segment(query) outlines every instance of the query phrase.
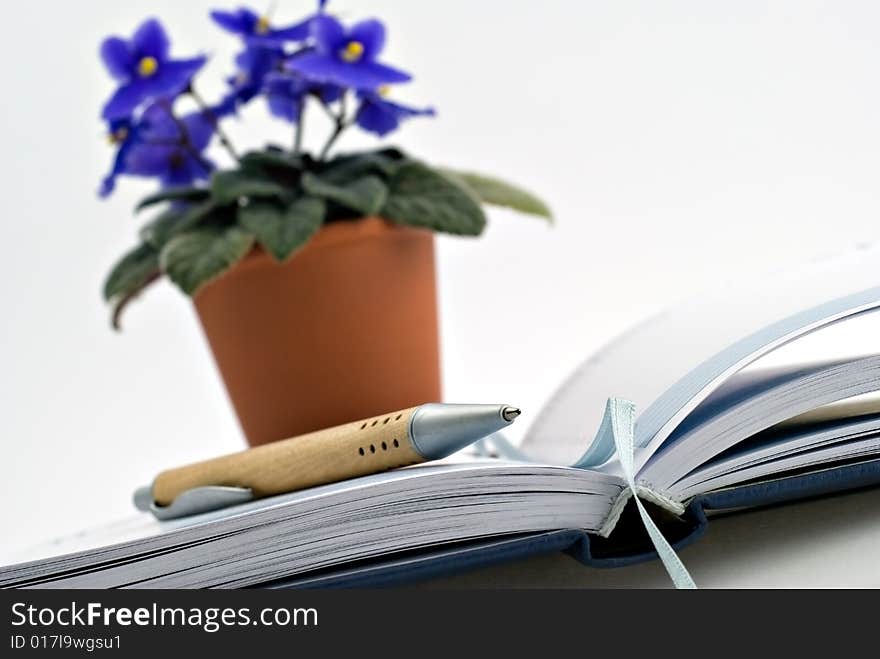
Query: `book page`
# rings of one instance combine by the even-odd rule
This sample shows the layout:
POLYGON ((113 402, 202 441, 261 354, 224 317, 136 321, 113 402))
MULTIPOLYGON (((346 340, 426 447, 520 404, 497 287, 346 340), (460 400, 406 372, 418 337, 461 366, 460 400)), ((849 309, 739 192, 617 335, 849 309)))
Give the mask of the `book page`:
POLYGON ((668 311, 635 328, 587 360, 552 398, 524 439, 523 450, 543 461, 569 464, 579 459, 599 428, 607 397, 620 397, 634 401, 641 412, 636 425, 636 444, 644 450, 636 457, 639 468, 685 416, 724 381, 756 359, 797 338, 829 324, 880 306, 879 245, 875 245, 770 276, 753 276, 737 281, 720 283, 714 290, 668 311))
POLYGON ((160 523, 147 514, 38 548, 0 568, 0 587, 144 587, 165 588, 240 587, 261 584, 313 570, 335 568, 355 561, 376 559, 394 553, 510 535, 573 529, 595 532, 600 529, 625 485, 620 479, 607 474, 550 465, 538 465, 490 459, 453 459, 415 466, 246 503, 231 508, 160 523))
POLYGON ((744 481, 756 473, 749 470, 760 467, 759 476, 779 474, 788 468, 798 469, 816 462, 817 451, 833 448, 833 452, 822 454, 830 460, 836 460, 864 449, 856 443, 880 436, 880 414, 826 422, 822 424, 798 427, 779 425, 729 449, 676 482, 671 488, 671 493, 681 500, 722 487, 744 481), (788 459, 792 462, 781 462, 788 459))
MULTIPOLYGON (((819 359, 841 361, 880 353, 880 311, 875 310, 821 329, 788 344, 761 358, 743 370, 736 378, 745 376, 758 377, 769 369, 795 368, 814 363, 819 359)), ((817 408, 780 424, 784 428, 796 428, 844 419, 876 414, 880 415, 880 390, 817 408)))

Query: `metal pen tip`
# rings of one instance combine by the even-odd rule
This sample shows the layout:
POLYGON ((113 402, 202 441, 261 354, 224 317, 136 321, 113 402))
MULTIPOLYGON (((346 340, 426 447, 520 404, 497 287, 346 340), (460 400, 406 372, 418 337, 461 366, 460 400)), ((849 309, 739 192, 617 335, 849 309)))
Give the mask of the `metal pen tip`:
POLYGON ((522 413, 520 409, 508 406, 503 409, 502 414, 503 419, 509 423, 512 422, 519 417, 522 413))

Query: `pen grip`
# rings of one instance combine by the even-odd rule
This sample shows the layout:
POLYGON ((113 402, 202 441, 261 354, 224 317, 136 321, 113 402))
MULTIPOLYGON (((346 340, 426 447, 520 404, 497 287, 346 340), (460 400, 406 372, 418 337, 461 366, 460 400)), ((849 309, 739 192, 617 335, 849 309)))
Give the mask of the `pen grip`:
POLYGON ((413 447, 409 432, 410 420, 417 407, 269 444, 238 453, 163 472, 153 482, 153 497, 158 505, 167 506, 181 493, 196 487, 219 486, 250 488, 258 499, 424 462, 424 458, 413 447))

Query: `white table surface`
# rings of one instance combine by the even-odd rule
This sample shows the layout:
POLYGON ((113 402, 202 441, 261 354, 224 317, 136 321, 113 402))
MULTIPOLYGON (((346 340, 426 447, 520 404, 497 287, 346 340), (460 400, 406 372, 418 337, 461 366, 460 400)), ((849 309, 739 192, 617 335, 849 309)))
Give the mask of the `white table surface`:
MULTIPOLYGON (((694 544, 679 554, 700 588, 877 588, 880 581, 880 489, 872 489, 712 519, 705 535, 694 544)), ((422 588, 616 588, 620 587, 651 588, 672 587, 659 561, 609 571, 585 567, 567 555, 559 553, 506 564, 426 582, 422 588)))

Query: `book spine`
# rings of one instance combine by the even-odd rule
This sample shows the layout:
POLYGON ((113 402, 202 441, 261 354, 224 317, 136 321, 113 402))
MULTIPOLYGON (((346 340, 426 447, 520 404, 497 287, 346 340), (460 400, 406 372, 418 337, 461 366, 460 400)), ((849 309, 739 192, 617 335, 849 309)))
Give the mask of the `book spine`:
MULTIPOLYGON (((597 533, 600 537, 608 538, 616 527, 627 504, 633 496, 633 491, 625 486, 620 493, 611 508, 602 526, 597 533)), ((638 497, 643 501, 647 501, 677 516, 685 514, 686 507, 681 503, 666 496, 641 484, 637 484, 638 497)))

